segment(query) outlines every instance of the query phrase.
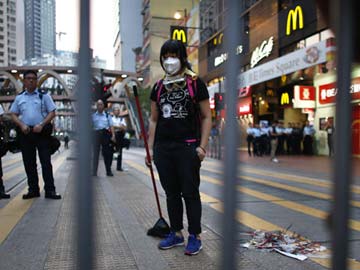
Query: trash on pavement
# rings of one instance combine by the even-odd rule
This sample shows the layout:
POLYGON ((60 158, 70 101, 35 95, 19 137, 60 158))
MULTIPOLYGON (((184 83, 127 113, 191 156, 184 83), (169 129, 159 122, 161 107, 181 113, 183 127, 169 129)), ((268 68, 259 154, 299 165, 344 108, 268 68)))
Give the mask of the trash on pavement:
POLYGON ((264 231, 256 230, 256 231, 245 234, 251 236, 251 240, 241 246, 250 249, 254 249, 271 251, 275 251, 283 255, 303 261, 307 259, 307 257, 317 254, 326 250, 326 247, 320 245, 320 243, 312 242, 306 239, 295 233, 290 233, 286 231, 264 231))

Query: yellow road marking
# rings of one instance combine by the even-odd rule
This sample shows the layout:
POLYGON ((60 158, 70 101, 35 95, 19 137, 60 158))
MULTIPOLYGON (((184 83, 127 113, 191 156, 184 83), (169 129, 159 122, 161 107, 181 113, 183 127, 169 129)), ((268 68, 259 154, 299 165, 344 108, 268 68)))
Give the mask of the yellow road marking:
MULTIPOLYGON (((265 180, 253 177, 241 175, 239 177, 243 179, 248 181, 253 182, 264 185, 281 189, 297 193, 302 194, 309 196, 326 200, 331 200, 332 196, 331 195, 319 192, 313 191, 308 190, 303 188, 291 186, 285 184, 274 182, 271 180, 265 180)), ((349 204, 355 207, 360 207, 360 202, 351 200, 349 204)), ((209 168, 203 169, 207 171, 223 174, 222 173, 221 171, 209 168)))
MULTIPOLYGON (((277 172, 273 172, 266 170, 255 169, 247 168, 244 165, 241 169, 241 171, 266 176, 274 177, 285 180, 295 182, 307 184, 314 186, 316 186, 328 188, 332 188, 332 183, 326 180, 302 176, 297 176, 289 174, 281 173, 277 172)), ((356 185, 352 185, 351 188, 351 192, 358 194, 360 194, 360 186, 356 185)), ((213 167, 215 163, 214 163, 207 161, 206 160, 205 164, 209 164, 213 167)), ((215 165, 215 167, 220 168, 221 168, 221 166, 215 165)))
MULTIPOLYGON (((286 229, 271 223, 252 214, 242 210, 236 210, 236 220, 240 223, 246 226, 255 230, 259 230, 272 231, 276 230, 285 231, 286 229)), ((218 199, 204 193, 200 191, 201 198, 203 202, 209 203, 209 206, 219 212, 223 213, 223 203, 218 199)), ((309 257, 309 259, 327 268, 331 268, 331 260, 328 258, 315 258, 309 257)), ((134 162, 130 161, 126 161, 127 164, 144 173, 145 174, 150 176, 149 170, 145 168, 145 165, 140 165, 134 162)), ((349 270, 360 270, 360 262, 352 259, 348 259, 349 270)), ((221 184, 219 180, 202 175, 201 178, 206 181, 214 183, 221 184)), ((320 255, 331 256, 330 250, 326 251, 318 254, 320 255)), ((250 189, 244 189, 240 187, 240 191, 245 193, 250 189)), ((262 192, 254 193, 252 189, 252 195, 260 195, 262 192)), ((278 197, 268 195, 268 199, 273 199, 278 197)), ((314 211, 313 214, 323 215, 323 213, 314 211)), ((291 235, 292 232, 288 230, 291 235)), ((157 176, 154 177, 158 180, 157 176)), ((295 203, 291 206, 294 207, 295 203)), ((350 225, 352 224, 350 221, 350 225)), ((359 224, 356 225, 359 226, 359 224)))
MULTIPOLYGON (((5 240, 12 230, 28 210, 31 206, 34 200, 35 199, 25 200, 22 199, 22 193, 26 192, 27 188, 26 186, 14 199, 12 199, 4 208, 0 209, 0 221, 1 219, 0 228, 0 246, 4 240, 5 240)), ((67 156, 62 156, 53 162, 53 172, 55 173, 64 161, 67 156)), ((39 175, 39 179, 40 193, 43 188, 43 180, 41 175, 39 175)))
MULTIPOLYGON (((325 219, 327 217, 328 213, 324 211, 317 209, 298 203, 282 199, 282 198, 275 196, 244 187, 237 185, 236 187, 238 191, 265 201, 269 201, 270 202, 292 210, 298 212, 321 219, 325 219)), ((202 175, 201 179, 207 182, 212 183, 218 185, 223 185, 223 182, 211 177, 202 175)), ((360 221, 349 219, 349 228, 354 229, 352 230, 360 231, 360 221)))

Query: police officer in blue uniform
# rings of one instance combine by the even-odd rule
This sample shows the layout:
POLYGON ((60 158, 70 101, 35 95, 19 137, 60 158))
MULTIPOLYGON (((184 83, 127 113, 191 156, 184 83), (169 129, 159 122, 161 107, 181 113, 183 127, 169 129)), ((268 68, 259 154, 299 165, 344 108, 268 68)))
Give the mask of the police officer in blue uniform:
POLYGON ((100 145, 102 149, 102 153, 104 160, 107 176, 114 176, 111 170, 111 166, 113 157, 113 148, 112 146, 115 141, 115 136, 112 118, 104 109, 104 105, 103 101, 99 99, 96 104, 97 110, 92 116, 93 125, 94 131, 93 158, 93 176, 97 176, 98 163, 99 159, 100 145))
POLYGON ((51 122, 55 115, 56 106, 50 95, 37 89, 37 73, 32 70, 24 71, 24 78, 23 82, 25 90, 21 94, 17 95, 10 109, 12 114, 12 118, 15 123, 20 129, 18 133, 21 152, 22 152, 23 161, 28 180, 28 193, 23 195, 23 199, 30 199, 36 197, 40 197, 39 182, 37 170, 36 157, 36 151, 37 149, 42 169, 42 173, 45 184, 45 198, 52 199, 61 199, 61 195, 56 192, 51 161, 50 142, 50 137, 52 130, 51 122))
MULTIPOLYGON (((10 198, 10 194, 8 194, 5 192, 5 188, 3 184, 3 178, 2 180, 3 174, 2 168, 1 155, 0 157, 0 199, 8 199, 10 198)), ((4 113, 4 111, 2 106, 0 103, 0 121, 1 119, 1 118, 4 113)))
POLYGON ((315 132, 315 130, 312 125, 309 124, 309 120, 308 122, 307 120, 303 130, 303 137, 304 135, 303 142, 303 153, 306 155, 313 155, 313 139, 315 132))

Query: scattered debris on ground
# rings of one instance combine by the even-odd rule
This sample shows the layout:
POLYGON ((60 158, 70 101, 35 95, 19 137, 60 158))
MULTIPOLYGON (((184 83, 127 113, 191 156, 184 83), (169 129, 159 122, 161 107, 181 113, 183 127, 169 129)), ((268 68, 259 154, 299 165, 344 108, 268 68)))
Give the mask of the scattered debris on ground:
POLYGON ((254 249, 271 251, 275 251, 286 256, 297 259, 302 261, 307 259, 310 256, 316 257, 319 256, 324 256, 318 253, 325 251, 326 247, 322 246, 320 243, 312 242, 306 239, 295 233, 290 233, 286 231, 261 231, 257 230, 257 231, 246 233, 245 234, 251 237, 250 241, 242 245, 244 247, 250 249, 254 249))

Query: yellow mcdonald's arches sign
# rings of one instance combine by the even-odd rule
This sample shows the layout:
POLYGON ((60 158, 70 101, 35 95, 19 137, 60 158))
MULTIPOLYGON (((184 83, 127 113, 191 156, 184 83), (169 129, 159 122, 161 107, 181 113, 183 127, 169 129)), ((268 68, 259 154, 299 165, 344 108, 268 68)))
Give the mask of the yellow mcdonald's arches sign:
POLYGON ((292 27, 292 31, 295 31, 297 28, 302 29, 304 26, 303 10, 302 9, 300 6, 296 6, 296 8, 294 9, 290 9, 290 10, 287 17, 286 31, 286 35, 290 35, 291 31, 291 25, 292 27))
POLYGON ((186 27, 172 26, 170 28, 170 33, 171 39, 175 40, 179 40, 180 41, 186 45, 187 45, 187 31, 186 27))
POLYGON ((213 43, 214 45, 218 45, 222 44, 224 34, 222 33, 221 33, 213 39, 213 43))
POLYGON ((289 96, 290 95, 286 92, 285 92, 283 93, 282 93, 280 101, 281 105, 286 105, 290 103, 289 96))

